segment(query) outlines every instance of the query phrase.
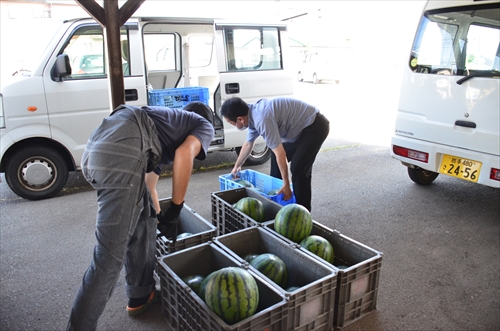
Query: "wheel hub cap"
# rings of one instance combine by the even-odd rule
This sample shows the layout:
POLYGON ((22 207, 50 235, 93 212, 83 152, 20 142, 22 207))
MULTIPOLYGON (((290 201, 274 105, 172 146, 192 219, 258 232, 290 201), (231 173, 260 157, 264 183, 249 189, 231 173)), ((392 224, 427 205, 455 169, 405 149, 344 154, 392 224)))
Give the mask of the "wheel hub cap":
POLYGON ((26 164, 22 171, 22 176, 24 181, 26 181, 29 185, 38 186, 46 184, 51 180, 52 176, 52 169, 47 162, 43 162, 39 160, 33 161, 26 164))

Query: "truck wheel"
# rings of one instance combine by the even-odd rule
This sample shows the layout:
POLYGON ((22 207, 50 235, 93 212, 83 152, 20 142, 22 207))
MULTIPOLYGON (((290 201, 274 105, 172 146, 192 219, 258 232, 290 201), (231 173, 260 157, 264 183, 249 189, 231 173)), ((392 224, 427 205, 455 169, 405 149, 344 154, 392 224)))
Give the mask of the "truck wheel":
POLYGON ((408 174, 412 181, 418 184, 423 185, 429 185, 438 177, 439 173, 437 173, 419 168, 412 168, 408 167, 408 174))
MULTIPOLYGON (((244 164, 247 165, 257 165, 262 164, 266 162, 270 159, 272 151, 266 144, 256 144, 250 155, 244 164)), ((239 148, 236 148, 236 152, 239 156, 241 150, 240 146, 239 148)))
POLYGON ((68 167, 62 156, 54 149, 41 146, 33 146, 18 151, 11 156, 6 168, 5 175, 7 183, 13 192, 23 198, 30 200, 38 200, 50 198, 59 193, 66 183, 68 178, 68 167))
POLYGON ((302 83, 303 79, 301 72, 299 71, 297 75, 297 78, 300 83, 301 81, 302 83))
POLYGON ((313 83, 316 84, 319 82, 318 77, 317 79, 317 75, 318 74, 314 73, 312 79, 313 83))

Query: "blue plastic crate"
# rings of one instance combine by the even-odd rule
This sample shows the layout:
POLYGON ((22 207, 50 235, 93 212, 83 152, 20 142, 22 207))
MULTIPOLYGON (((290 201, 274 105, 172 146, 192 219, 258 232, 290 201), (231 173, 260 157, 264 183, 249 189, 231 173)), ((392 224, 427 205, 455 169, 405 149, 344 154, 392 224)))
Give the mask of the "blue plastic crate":
POLYGON ((152 90, 148 91, 148 102, 150 106, 163 106, 175 109, 181 109, 186 105, 191 102, 196 101, 202 102, 208 105, 209 99, 209 89, 204 87, 183 87, 179 88, 166 89, 152 90))
MULTIPOLYGON (((269 199, 283 206, 292 203, 297 203, 294 194, 290 200, 283 200, 284 194, 274 195, 267 195, 271 190, 278 189, 282 188, 283 182, 281 179, 276 178, 248 169, 240 172, 240 178, 249 182, 253 185, 257 192, 269 199)), ((227 174, 219 176, 220 188, 221 191, 243 187, 244 186, 234 181, 238 178, 233 178, 232 174, 227 174)))

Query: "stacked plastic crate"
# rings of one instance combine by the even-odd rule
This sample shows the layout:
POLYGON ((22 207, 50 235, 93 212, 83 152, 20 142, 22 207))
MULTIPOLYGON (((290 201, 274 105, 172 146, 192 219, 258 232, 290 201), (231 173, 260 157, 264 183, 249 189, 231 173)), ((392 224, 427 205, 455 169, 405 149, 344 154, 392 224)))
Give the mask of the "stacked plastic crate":
MULTIPOLYGON (((165 236, 161 236, 158 230, 156 231, 157 235, 156 244, 156 256, 159 258, 165 255, 210 241, 217 234, 216 227, 211 223, 206 220, 193 209, 192 209, 187 205, 185 203, 179 216, 178 229, 178 234, 182 234, 186 235, 182 239, 178 239, 175 244, 172 240, 166 238, 165 236)), ((168 209, 171 203, 171 198, 170 198, 160 200, 160 207, 163 212, 168 209)))
MULTIPOLYGON (((162 294, 162 311, 169 327, 175 330, 231 330, 240 331, 263 330, 295 331, 340 329, 360 319, 376 309, 377 296, 382 257, 381 253, 349 238, 314 221, 311 235, 320 235, 329 241, 334 248, 335 260, 330 264, 274 231, 274 218, 283 205, 271 199, 254 187, 232 187, 224 177, 226 190, 211 193, 212 219, 211 230, 203 231, 198 227, 197 239, 183 246, 165 242, 157 245, 159 255, 158 270, 162 294), (261 298, 256 314, 229 326, 205 304, 204 299, 184 282, 183 278, 196 275, 206 277, 212 272, 228 266, 244 268, 251 274, 257 282, 261 298), (288 271, 288 286, 279 286, 245 260, 245 255, 257 254, 272 253, 284 261, 288 271), (235 208, 234 204, 244 197, 252 197, 261 201, 266 211, 265 222, 259 223, 235 208)), ((196 213, 185 207, 181 218, 190 219, 190 223, 197 223, 201 220, 196 213)), ((254 173, 250 180, 258 178, 267 183, 271 180, 254 173)), ((164 200, 161 209, 166 209, 170 200, 164 200)), ((219 176, 221 187, 223 182, 219 176)), ((182 231, 189 229, 180 227, 182 231)))
MULTIPOLYGON (((234 188, 240 186, 230 174, 219 176, 220 187, 226 191, 212 193, 212 222, 217 227, 219 236, 251 226, 261 226, 275 236, 331 269, 337 274, 334 305, 330 306, 333 312, 333 328, 340 329, 362 318, 376 309, 379 280, 383 254, 313 220, 313 227, 311 235, 318 235, 328 240, 334 248, 334 264, 329 263, 277 233, 274 229, 274 218, 261 224, 253 221, 240 212, 231 207, 237 200, 245 194, 254 196, 260 195, 272 201, 272 197, 262 194, 262 183, 266 183, 268 190, 270 184, 274 185, 273 189, 281 187, 282 182, 269 176, 250 170, 241 171, 241 178, 251 182, 254 188, 234 188)), ((274 209, 273 212, 275 217, 278 210, 274 209)), ((313 327, 311 330, 320 330, 313 327)))
MULTIPOLYGON (((290 200, 284 200, 283 194, 270 194, 273 190, 278 190, 283 186, 283 180, 276 178, 248 169, 240 172, 238 178, 234 178, 232 174, 228 174, 219 176, 220 190, 222 191, 237 188, 246 187, 237 180, 239 179, 244 180, 252 185, 252 189, 268 199, 284 206, 296 202, 294 194, 290 200)), ((292 190, 293 186, 291 186, 292 190)))
POLYGON ((151 106, 162 106, 171 108, 176 109, 180 109, 189 103, 195 101, 202 102, 208 105, 209 97, 209 89, 205 87, 200 87, 197 86, 193 87, 185 87, 166 89, 162 89, 152 90, 148 91, 148 104, 151 106))

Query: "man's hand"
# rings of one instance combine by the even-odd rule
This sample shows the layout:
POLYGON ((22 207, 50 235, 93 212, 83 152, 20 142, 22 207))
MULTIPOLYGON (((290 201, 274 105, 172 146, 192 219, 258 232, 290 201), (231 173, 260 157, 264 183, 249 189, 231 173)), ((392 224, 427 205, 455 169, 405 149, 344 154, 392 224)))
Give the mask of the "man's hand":
POLYGON ((284 195, 283 200, 285 200, 287 201, 291 199, 293 194, 292 190, 291 190, 290 186, 286 185, 285 185, 281 187, 282 188, 278 191, 278 195, 279 194, 283 193, 284 195))
POLYGON ((168 239, 173 241, 175 244, 178 231, 178 222, 180 213, 183 207, 184 202, 178 205, 172 202, 171 202, 170 206, 165 213, 157 215, 158 222, 159 237, 164 236, 168 239))

